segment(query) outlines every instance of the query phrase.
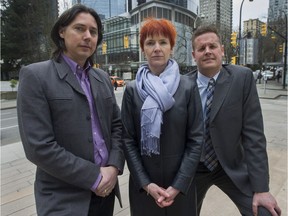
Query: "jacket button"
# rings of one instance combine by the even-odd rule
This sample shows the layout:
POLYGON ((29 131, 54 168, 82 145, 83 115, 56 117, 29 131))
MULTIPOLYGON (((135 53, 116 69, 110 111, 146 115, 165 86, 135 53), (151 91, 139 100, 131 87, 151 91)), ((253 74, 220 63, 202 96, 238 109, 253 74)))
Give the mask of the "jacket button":
POLYGON ((88 138, 89 143, 91 143, 93 140, 93 138, 91 137, 88 138))
POLYGON ((90 121, 91 120, 91 116, 90 115, 85 118, 90 121))

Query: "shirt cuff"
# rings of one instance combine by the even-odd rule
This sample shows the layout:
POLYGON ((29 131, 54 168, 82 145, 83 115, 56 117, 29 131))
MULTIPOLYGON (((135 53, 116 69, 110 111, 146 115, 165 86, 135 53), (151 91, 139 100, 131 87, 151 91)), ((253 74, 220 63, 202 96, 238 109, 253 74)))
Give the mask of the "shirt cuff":
POLYGON ((102 178, 102 177, 101 173, 100 173, 97 178, 95 182, 92 186, 91 189, 92 191, 96 191, 97 188, 102 178))

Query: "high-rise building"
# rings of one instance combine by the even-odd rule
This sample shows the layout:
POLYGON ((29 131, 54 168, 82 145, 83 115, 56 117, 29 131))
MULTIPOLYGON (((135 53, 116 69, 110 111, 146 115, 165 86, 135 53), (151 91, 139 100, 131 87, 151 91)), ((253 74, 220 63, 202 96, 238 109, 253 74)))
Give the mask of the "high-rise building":
POLYGON ((285 18, 284 13, 285 13, 287 17, 288 5, 287 0, 269 0, 268 18, 268 23, 276 21, 280 18, 286 19, 285 18))
POLYGON ((120 14, 125 13, 126 9, 126 0, 82 0, 72 0, 72 2, 73 4, 80 3, 92 8, 98 13, 102 20, 103 19, 108 19, 108 18, 116 16, 120 14))
POLYGON ((243 36, 248 34, 248 32, 250 32, 252 37, 254 38, 258 37, 261 32, 261 27, 264 23, 257 18, 258 19, 251 19, 244 21, 244 25, 243 30, 244 35, 243 36))
POLYGON ((232 13, 233 9, 232 0, 200 0, 200 15, 198 14, 201 18, 201 22, 215 24, 217 27, 221 32, 221 34, 225 36, 227 32, 227 36, 231 34, 232 30, 232 13))

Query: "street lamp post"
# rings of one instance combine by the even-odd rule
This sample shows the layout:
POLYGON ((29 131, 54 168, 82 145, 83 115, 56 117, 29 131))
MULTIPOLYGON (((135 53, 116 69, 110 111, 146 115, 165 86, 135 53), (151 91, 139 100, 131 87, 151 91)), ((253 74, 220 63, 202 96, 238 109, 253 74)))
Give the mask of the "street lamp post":
MULTIPOLYGON (((239 39, 238 44, 238 54, 237 63, 240 64, 240 60, 241 50, 240 52, 241 46, 241 25, 242 19, 241 21, 242 17, 242 10, 243 4, 245 0, 242 0, 240 8, 239 22, 239 26, 238 41, 239 39)), ((248 1, 253 2, 253 0, 250 0, 248 1)))
POLYGON ((287 67, 287 36, 288 38, 287 31, 287 14, 282 10, 281 10, 283 13, 285 17, 285 44, 284 59, 283 75, 283 89, 287 88, 286 87, 286 83, 287 67))

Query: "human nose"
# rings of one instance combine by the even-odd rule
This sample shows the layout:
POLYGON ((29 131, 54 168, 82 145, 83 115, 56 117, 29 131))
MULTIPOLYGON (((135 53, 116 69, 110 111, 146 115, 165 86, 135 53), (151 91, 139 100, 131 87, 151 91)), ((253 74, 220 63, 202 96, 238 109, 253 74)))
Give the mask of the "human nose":
POLYGON ((84 39, 86 39, 91 38, 91 34, 89 30, 87 29, 84 33, 84 39))
POLYGON ((154 52, 155 51, 159 51, 161 46, 160 45, 157 41, 155 44, 154 52))
POLYGON ((209 46, 206 46, 205 49, 205 55, 207 53, 211 53, 211 50, 209 46))

